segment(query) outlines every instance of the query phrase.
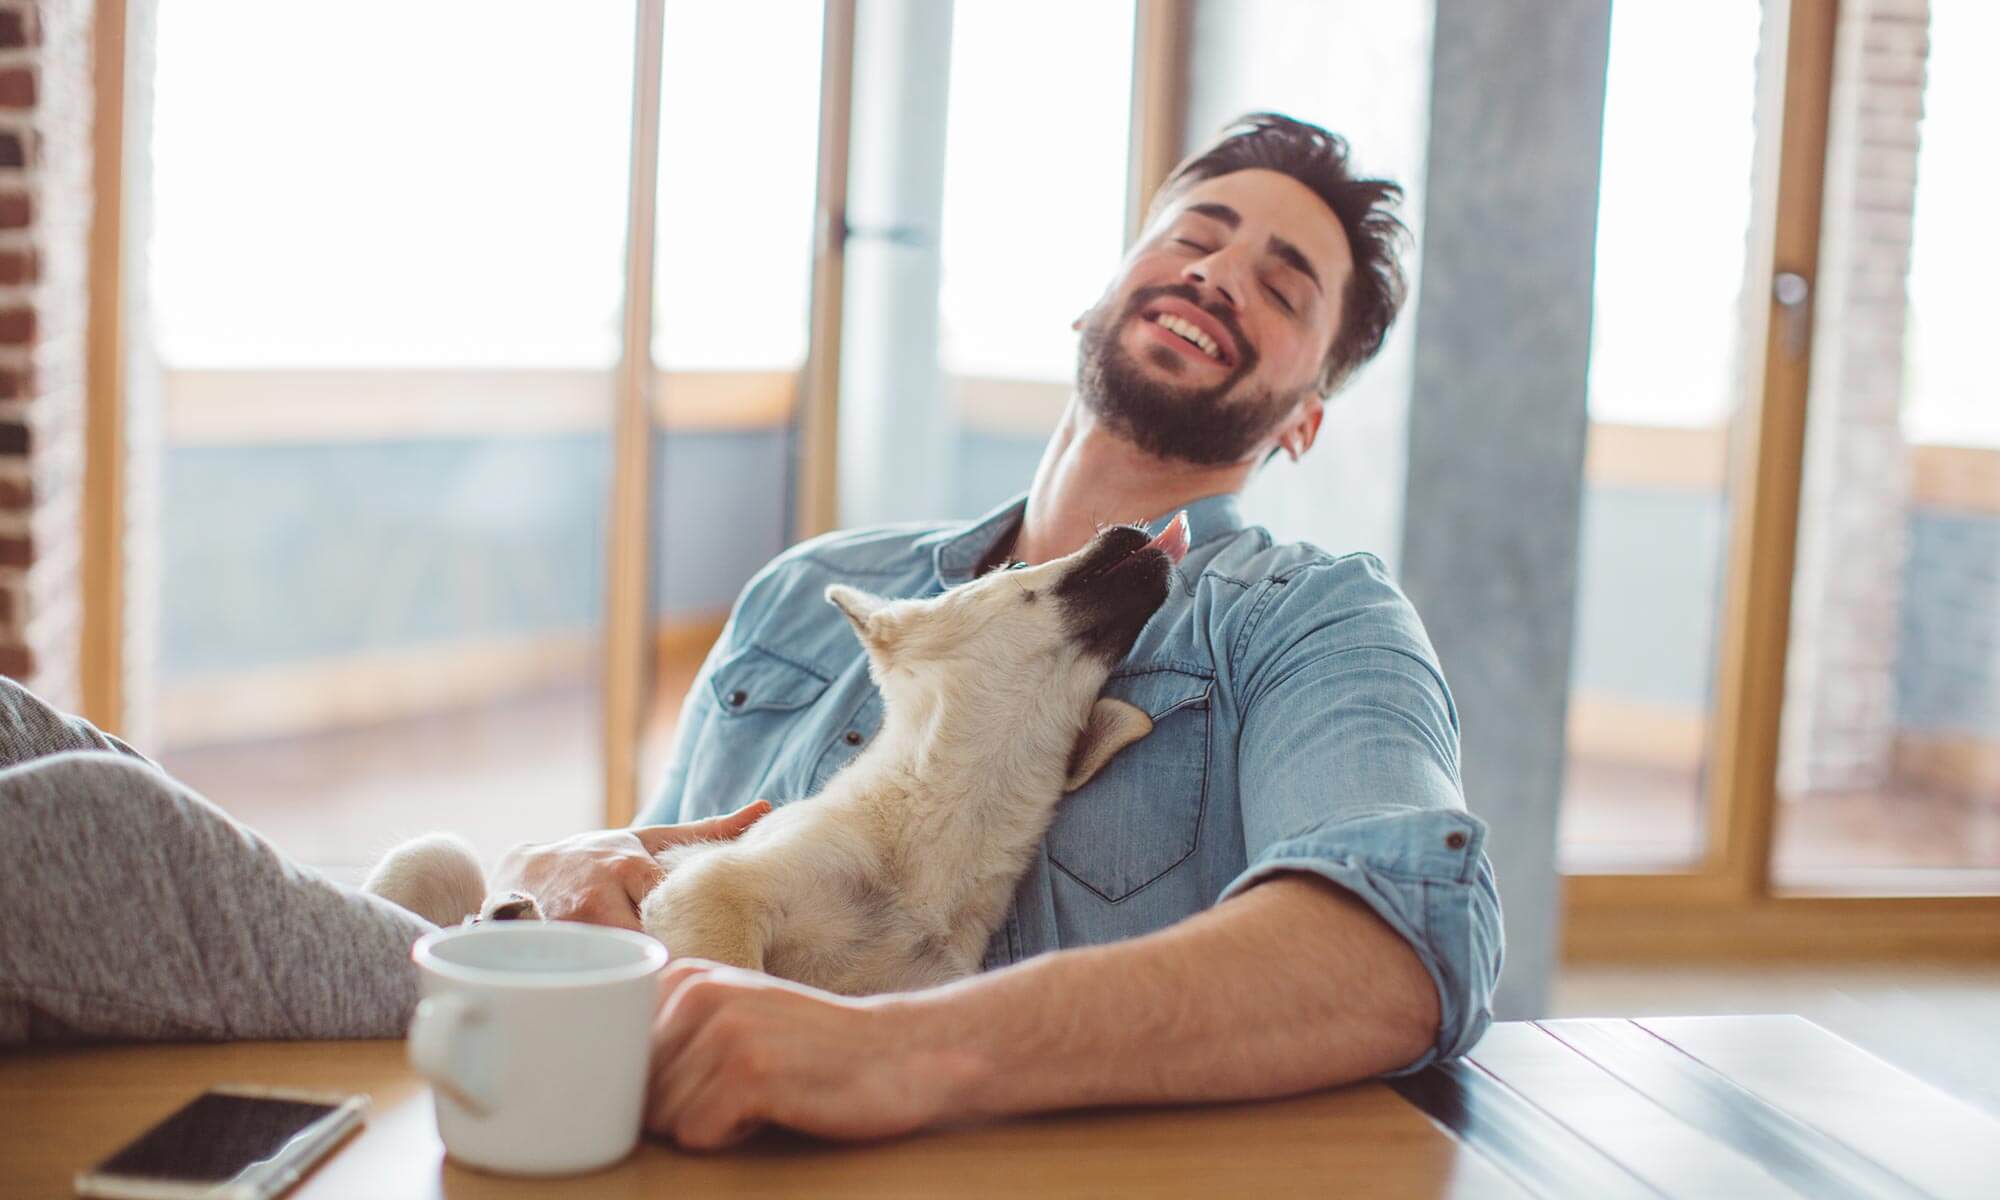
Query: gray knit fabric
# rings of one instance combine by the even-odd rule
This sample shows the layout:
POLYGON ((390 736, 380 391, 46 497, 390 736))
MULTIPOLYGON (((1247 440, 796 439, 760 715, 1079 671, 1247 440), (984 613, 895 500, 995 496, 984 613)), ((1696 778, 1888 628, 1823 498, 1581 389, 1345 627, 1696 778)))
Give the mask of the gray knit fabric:
POLYGON ((197 1040, 392 1037, 404 1033, 417 996, 410 944, 432 926, 397 906, 342 886, 285 859, 271 846, 117 739, 52 709, 14 681, 0 678, 0 950, 0 1044, 93 1039, 197 1040))

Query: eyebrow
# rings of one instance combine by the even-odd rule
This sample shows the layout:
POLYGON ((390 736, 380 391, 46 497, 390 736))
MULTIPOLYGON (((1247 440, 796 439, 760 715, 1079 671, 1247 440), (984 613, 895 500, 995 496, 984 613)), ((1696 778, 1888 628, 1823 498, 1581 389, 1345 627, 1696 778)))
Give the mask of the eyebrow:
POLYGON ((1185 211, 1213 219, 1233 230, 1241 225, 1241 217, 1238 211, 1227 205, 1213 202, 1205 202, 1192 205, 1185 211))
MULTIPOLYGON (((1324 286, 1316 270, 1296 245, 1281 237, 1274 235, 1270 239, 1268 250, 1270 254, 1305 277, 1324 295, 1324 286)), ((1189 206, 1185 211, 1214 220, 1233 231, 1240 227, 1242 219, 1238 211, 1227 205, 1214 202, 1205 202, 1189 206)))

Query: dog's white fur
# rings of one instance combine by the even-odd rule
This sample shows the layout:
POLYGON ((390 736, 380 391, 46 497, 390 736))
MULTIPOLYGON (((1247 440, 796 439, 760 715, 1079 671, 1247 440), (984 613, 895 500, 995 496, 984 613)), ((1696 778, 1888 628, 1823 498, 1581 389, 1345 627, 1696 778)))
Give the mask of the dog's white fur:
MULTIPOLYGON (((870 673, 884 699, 885 720, 878 738, 815 797, 772 811, 736 841, 679 845, 658 856, 667 874, 641 904, 641 924, 673 953, 752 968, 848 995, 903 990, 957 978, 975 971, 1061 795, 1085 783, 1120 750, 1152 730, 1148 715, 1124 701, 1099 697, 1111 664, 1076 644, 1052 588, 1086 549, 1035 568, 993 572, 934 598, 887 601, 838 584, 825 595, 846 614, 867 651, 870 673)), ((400 846, 376 871, 367 887, 442 924, 456 922, 478 905, 477 864, 461 843, 431 838, 400 846)), ((505 902, 519 908, 518 893, 486 900, 486 916, 505 902)))

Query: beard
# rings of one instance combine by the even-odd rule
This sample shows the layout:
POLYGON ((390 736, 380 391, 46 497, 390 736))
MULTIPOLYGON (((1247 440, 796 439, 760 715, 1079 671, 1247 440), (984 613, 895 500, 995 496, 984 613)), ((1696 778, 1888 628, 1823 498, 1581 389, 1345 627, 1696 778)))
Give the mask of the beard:
MULTIPOLYGON (((1119 332, 1149 304, 1168 295, 1199 305, 1199 294, 1191 287, 1175 284, 1139 289, 1115 316, 1095 309, 1082 330, 1078 352, 1078 393, 1084 405, 1117 435, 1156 457, 1209 466, 1241 462, 1290 413, 1305 391, 1281 395, 1269 389, 1248 389, 1238 396, 1230 396, 1254 369, 1259 359, 1229 312, 1201 306, 1227 330, 1239 352, 1239 360, 1226 378, 1206 387, 1178 385, 1147 371, 1119 342, 1119 332)), ((1182 372, 1186 364, 1168 347, 1154 345, 1145 354, 1164 372, 1182 372)))

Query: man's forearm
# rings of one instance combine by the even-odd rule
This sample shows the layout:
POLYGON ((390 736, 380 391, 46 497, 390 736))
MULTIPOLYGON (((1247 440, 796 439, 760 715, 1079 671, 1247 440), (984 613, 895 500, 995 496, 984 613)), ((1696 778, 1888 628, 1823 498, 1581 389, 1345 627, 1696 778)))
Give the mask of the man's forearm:
POLYGON ((920 1044, 935 1050, 940 1068, 961 1081, 955 1109, 963 1116, 998 1115, 1099 1104, 1238 1099, 1283 1095, 1373 1076, 1421 1056, 1437 1035, 1439 1011, 1435 985, 1410 946, 1353 895, 1313 877, 1287 874, 1166 930, 1127 942, 1042 956, 1022 965, 892 1001, 920 1044))

